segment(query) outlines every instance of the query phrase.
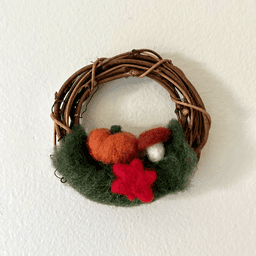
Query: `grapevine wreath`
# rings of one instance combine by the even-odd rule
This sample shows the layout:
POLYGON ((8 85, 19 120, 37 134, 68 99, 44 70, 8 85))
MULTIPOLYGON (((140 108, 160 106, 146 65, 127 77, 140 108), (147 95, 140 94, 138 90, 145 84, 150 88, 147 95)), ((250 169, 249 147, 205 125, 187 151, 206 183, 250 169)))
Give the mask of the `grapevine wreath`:
POLYGON ((93 64, 85 66, 72 75, 55 94, 55 99, 52 109, 51 117, 54 122, 54 149, 51 157, 52 163, 55 168, 55 175, 89 199, 100 203, 119 206, 133 206, 154 201, 170 193, 174 193, 186 189, 193 171, 197 165, 200 158, 201 152, 207 141, 211 124, 211 117, 207 112, 200 96, 181 70, 172 64, 171 60, 164 59, 154 51, 147 49, 140 49, 120 54, 111 58, 98 58, 93 64), (175 111, 177 119, 171 119, 167 127, 159 127, 143 132, 136 138, 133 134, 123 131, 120 125, 113 125, 109 128, 94 129, 88 135, 79 123, 81 110, 84 102, 89 103, 89 99, 95 93, 94 88, 98 89, 99 85, 114 80, 131 76, 142 77, 146 76, 154 80, 167 90, 176 107, 175 111), (178 93, 182 94, 184 98, 180 98, 178 93), (57 176, 56 171, 63 177, 57 176))

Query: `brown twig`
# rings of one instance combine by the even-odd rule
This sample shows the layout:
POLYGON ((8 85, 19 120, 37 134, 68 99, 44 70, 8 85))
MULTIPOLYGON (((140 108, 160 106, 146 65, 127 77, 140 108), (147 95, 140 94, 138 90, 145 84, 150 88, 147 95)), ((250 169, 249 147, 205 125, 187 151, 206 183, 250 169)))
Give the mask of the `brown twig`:
POLYGON ((176 103, 175 113, 186 134, 186 138, 190 145, 198 155, 198 160, 200 159, 201 151, 207 142, 211 125, 211 117, 207 112, 200 96, 194 87, 179 68, 173 65, 171 60, 164 59, 154 51, 148 49, 132 50, 132 51, 120 54, 110 58, 98 58, 94 63, 84 67, 71 76, 63 85, 57 94, 55 92, 54 112, 52 109, 51 117, 55 123, 54 128, 54 145, 56 145, 56 135, 60 141, 67 133, 72 133, 72 126, 79 124, 80 115, 83 102, 87 100, 86 108, 89 102, 88 99, 93 95, 94 88, 109 81, 112 81, 120 78, 132 76, 141 77, 147 76, 162 85, 169 92, 172 101, 176 103), (180 99, 178 92, 183 95, 183 100, 180 99))

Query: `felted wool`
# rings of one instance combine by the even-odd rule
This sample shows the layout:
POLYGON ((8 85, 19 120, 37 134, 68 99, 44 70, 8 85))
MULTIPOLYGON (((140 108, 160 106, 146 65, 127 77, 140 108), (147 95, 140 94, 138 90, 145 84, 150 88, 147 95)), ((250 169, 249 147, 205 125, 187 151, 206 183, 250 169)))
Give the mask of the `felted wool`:
POLYGON ((112 125, 110 130, 111 134, 122 132, 121 130, 121 126, 119 125, 112 125))
POLYGON ((164 144, 162 142, 158 142, 160 143, 157 143, 153 145, 146 148, 146 154, 147 154, 150 161, 152 162, 156 162, 160 161, 163 157, 165 153, 165 151, 164 144))
MULTIPOLYGON (((54 152, 51 158, 53 165, 66 180, 69 185, 90 200, 100 203, 118 206, 124 206, 126 207, 139 205, 144 203, 137 198, 131 201, 126 196, 111 192, 111 186, 116 177, 111 164, 105 164, 94 159, 90 154, 87 145, 88 138, 83 127, 79 125, 73 127, 73 132, 64 137, 60 146, 54 148, 54 152)), ((158 162, 154 163, 149 160, 147 156, 143 157, 142 162, 145 169, 155 170, 157 177, 152 188, 153 196, 152 202, 170 193, 174 193, 185 189, 191 176, 193 169, 197 164, 198 160, 196 154, 186 141, 184 132, 181 126, 176 119, 172 119, 167 127, 173 132, 173 137, 164 142, 165 150, 165 156, 158 162)))
POLYGON ((89 136, 87 146, 88 144, 89 151, 93 158, 106 164, 124 163, 128 163, 138 156, 137 143, 138 143, 137 139, 133 134, 126 132, 118 132, 122 127, 112 126, 112 131, 105 128, 96 129, 91 132, 89 136))
POLYGON ((186 136, 180 123, 175 119, 173 119, 169 122, 168 127, 173 133, 172 139, 168 139, 164 144, 165 150, 165 155, 159 162, 153 163, 149 160, 147 155, 145 156, 144 161, 144 167, 157 170, 158 179, 156 185, 155 197, 158 198, 171 193, 185 190, 189 183, 189 180, 197 166, 198 162, 197 154, 195 152, 190 146, 186 140, 186 136))
POLYGON ((162 127, 158 127, 141 133, 138 139, 138 150, 141 151, 150 146, 159 142, 163 142, 166 141, 171 134, 171 132, 169 129, 162 127))
POLYGON ((113 182, 111 187, 111 191, 122 195, 126 195, 129 200, 133 201, 136 196, 140 201, 147 203, 153 201, 153 193, 151 188, 152 184, 156 179, 157 175, 155 171, 147 169, 144 170, 143 164, 140 159, 135 158, 130 164, 122 164, 118 163, 113 166, 113 171, 117 178, 113 182))

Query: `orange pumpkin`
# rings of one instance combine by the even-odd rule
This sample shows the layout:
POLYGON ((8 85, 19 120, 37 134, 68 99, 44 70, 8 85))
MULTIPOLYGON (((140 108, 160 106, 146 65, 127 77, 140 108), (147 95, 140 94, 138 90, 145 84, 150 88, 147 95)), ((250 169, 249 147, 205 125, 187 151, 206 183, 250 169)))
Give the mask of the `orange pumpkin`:
POLYGON ((106 164, 114 164, 119 163, 123 164, 128 163, 134 159, 138 157, 138 151, 137 147, 138 141, 136 137, 132 134, 127 132, 121 132, 121 126, 112 126, 110 130, 106 128, 101 128, 93 130, 90 134, 88 138, 87 143, 88 148, 91 155, 95 160, 100 161, 106 164))

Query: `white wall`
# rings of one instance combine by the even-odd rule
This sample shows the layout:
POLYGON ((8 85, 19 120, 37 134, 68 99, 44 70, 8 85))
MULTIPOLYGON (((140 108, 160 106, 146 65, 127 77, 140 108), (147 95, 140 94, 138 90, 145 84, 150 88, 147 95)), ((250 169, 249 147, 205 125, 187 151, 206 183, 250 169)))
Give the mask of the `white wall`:
MULTIPOLYGON (((252 0, 188 0, 160 1, 154 0, 130 1, 104 0, 91 1, 73 0, 38 1, 34 0, 18 1, 1 0, 0 7, 0 144, 0 255, 6 256, 35 255, 107 255, 112 256, 149 255, 205 255, 244 255, 249 256, 256 255, 256 171, 255 151, 256 107, 256 57, 256 2, 252 0), (132 208, 119 208, 98 204, 87 200, 67 185, 61 183, 54 175, 49 156, 53 146, 53 122, 50 117, 54 94, 71 74, 101 57, 110 57, 134 49, 148 48, 156 51, 164 58, 171 59, 175 65, 181 68, 200 94, 213 121, 208 142, 202 152, 198 170, 188 191, 164 197, 154 203, 132 208)), ((167 124, 174 115, 174 105, 167 92, 159 85, 147 78, 129 78, 106 84, 96 93, 84 115, 83 123, 88 123, 87 130, 119 123, 124 129, 137 135, 144 130, 167 124), (112 110, 111 119, 107 113, 112 110)))

